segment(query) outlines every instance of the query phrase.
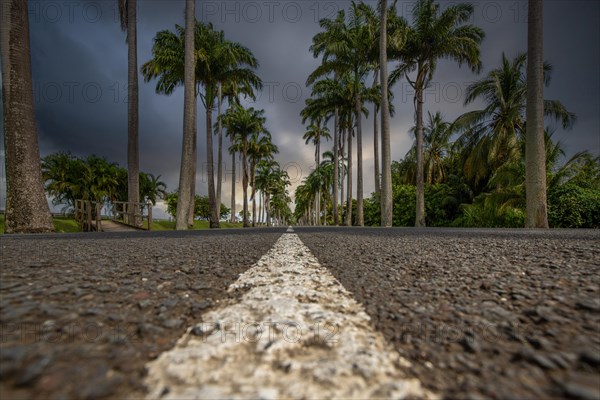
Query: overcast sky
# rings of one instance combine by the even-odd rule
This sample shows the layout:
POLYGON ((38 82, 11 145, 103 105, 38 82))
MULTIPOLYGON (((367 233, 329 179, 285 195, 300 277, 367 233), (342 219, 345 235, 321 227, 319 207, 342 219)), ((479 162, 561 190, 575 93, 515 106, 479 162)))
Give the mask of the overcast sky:
MULTIPOLYGON (((63 1, 30 1, 30 20, 35 109, 42 156, 59 151, 69 151, 78 156, 97 154, 126 167, 127 127, 127 47, 118 16, 117 0, 63 1)), ((314 165, 314 147, 303 144, 302 136, 304 131, 299 114, 310 91, 304 84, 307 76, 319 63, 308 51, 313 35, 319 31, 318 19, 335 15, 338 10, 349 6, 351 2, 305 1, 196 1, 196 18, 225 31, 226 37, 250 48, 261 63, 257 72, 266 85, 253 107, 266 109, 267 125, 280 152, 276 158, 288 171, 294 183, 290 193, 314 165)), ((545 98, 561 100, 569 110, 577 114, 578 120, 572 131, 564 131, 557 127, 556 137, 563 141, 568 155, 584 149, 600 155, 600 1, 545 0, 544 5, 544 55, 554 66, 551 85, 546 89, 545 98)), ((441 62, 426 97, 425 111, 441 111, 449 121, 480 104, 463 107, 464 89, 468 84, 499 65, 503 51, 511 58, 526 49, 526 1, 502 0, 472 2, 475 8, 473 22, 487 32, 482 47, 483 72, 478 76, 450 62, 441 62)), ((155 94, 155 82, 144 83, 140 75, 140 154, 141 170, 162 176, 170 191, 177 188, 181 149, 183 105, 183 87, 170 96, 155 94)), ((184 0, 138 0, 138 61, 140 66, 150 59, 153 39, 158 31, 184 24, 184 0)), ((394 87, 396 114, 391 124, 393 160, 400 160, 413 142, 407 131, 414 123, 412 93, 404 83, 394 87)), ((373 191, 373 120, 371 115, 363 124, 365 195, 373 191)), ((198 160, 197 193, 206 194, 205 158, 205 114, 200 101, 198 107, 198 160)), ((0 176, 0 208, 4 208, 5 196, 4 160, 2 149, 0 176)), ((230 206, 231 176, 227 174, 223 189, 223 203, 230 206)), ((399 13, 410 19, 411 2, 398 2, 399 13)), ((225 169, 231 169, 231 159, 227 154, 225 169)), ((241 183, 238 184, 238 205, 241 199, 241 183)), ((451 2, 441 1, 442 7, 451 2)))

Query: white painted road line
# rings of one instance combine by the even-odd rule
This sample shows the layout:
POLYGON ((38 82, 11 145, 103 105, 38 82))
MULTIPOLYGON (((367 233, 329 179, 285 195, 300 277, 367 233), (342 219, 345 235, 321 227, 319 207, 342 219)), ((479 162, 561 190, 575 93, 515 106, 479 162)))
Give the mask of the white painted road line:
POLYGON ((289 226, 286 231, 288 233, 293 233, 294 231, 292 226, 289 226))
POLYGON ((317 260, 296 234, 286 233, 281 236, 272 249, 230 286, 229 291, 242 294, 239 302, 223 306, 202 316, 202 322, 189 329, 172 350, 165 352, 147 365, 148 373, 146 380, 150 398, 170 399, 193 398, 215 399, 219 398, 262 399, 288 398, 301 399, 347 398, 364 399, 371 398, 438 397, 423 389, 417 379, 408 379, 403 371, 410 367, 410 363, 398 355, 385 341, 382 335, 371 328, 369 316, 334 277, 317 260))

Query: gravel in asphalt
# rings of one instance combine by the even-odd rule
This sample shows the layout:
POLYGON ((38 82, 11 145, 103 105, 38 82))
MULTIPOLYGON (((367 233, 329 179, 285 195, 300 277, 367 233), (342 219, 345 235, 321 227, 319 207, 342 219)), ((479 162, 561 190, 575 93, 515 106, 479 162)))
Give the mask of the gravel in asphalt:
MULTIPOLYGON (((302 241, 366 310, 375 328, 413 366, 406 371, 431 391, 449 398, 600 398, 600 231, 565 231, 409 229, 295 228, 302 241)), ((286 229, 195 232, 12 236, 0 237, 0 399, 127 398, 144 396, 145 365, 173 347, 189 326, 199 323, 205 314, 241 300, 246 290, 226 291, 229 286, 269 250, 286 229)))
POLYGON ((563 398, 600 399, 600 231, 564 231, 411 229, 295 228, 300 238, 366 310, 376 327, 402 356, 415 366, 410 372, 429 389, 448 398, 472 399, 483 398, 525 398, 536 399, 563 398))
POLYGON ((88 399, 109 398, 120 399, 143 396, 143 380, 146 373, 145 364, 173 346, 189 325, 196 323, 202 314, 237 294, 227 292, 227 287, 269 250, 285 229, 268 230, 230 230, 215 232, 124 233, 11 236, 0 236, 0 399, 88 399))

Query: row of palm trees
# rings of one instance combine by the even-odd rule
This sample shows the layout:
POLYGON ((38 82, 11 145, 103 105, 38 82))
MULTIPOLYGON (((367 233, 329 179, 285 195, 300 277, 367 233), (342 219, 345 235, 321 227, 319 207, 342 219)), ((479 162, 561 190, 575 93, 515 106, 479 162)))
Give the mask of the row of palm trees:
MULTIPOLYGON (((243 227, 250 227, 248 187, 251 187, 250 198, 252 202, 252 227, 256 226, 257 221, 263 221, 263 214, 258 219, 256 197, 260 196, 259 212, 265 210, 267 226, 271 224, 271 208, 273 207, 282 215, 287 215, 289 199, 287 192, 287 187, 290 183, 286 172, 281 170, 280 166, 273 158, 278 151, 277 145, 273 144, 271 134, 266 128, 266 119, 264 115, 264 110, 257 110, 251 107, 246 109, 238 103, 233 103, 225 113, 219 117, 219 122, 226 130, 231 142, 229 151, 232 156, 233 168, 235 172, 236 153, 241 156, 242 168, 243 208, 243 227), (288 199, 284 203, 282 199, 288 199)), ((231 209, 232 223, 235 217, 235 176, 232 180, 231 209)))
MULTIPOLYGON (((185 27, 176 26, 175 32, 163 31, 156 35, 153 48, 153 57, 141 67, 145 81, 157 80, 156 92, 169 95, 179 86, 184 86, 184 124, 182 158, 179 183, 181 204, 177 212, 177 229, 184 229, 193 223, 193 204, 195 196, 196 154, 196 101, 199 96, 206 110, 206 135, 208 174, 208 194, 211 210, 210 227, 218 227, 222 179, 223 126, 230 126, 228 134, 236 143, 236 135, 261 135, 263 130, 236 132, 234 116, 241 117, 240 96, 254 97, 254 92, 261 89, 262 82, 255 72, 258 62, 250 50, 240 44, 225 39, 223 31, 215 31, 211 25, 195 21, 195 0, 186 0, 185 27), (213 167, 213 131, 212 116, 217 109, 218 159, 217 182, 216 189, 213 167), (234 110, 225 118, 220 118, 222 103, 225 99, 234 110)), ((26 1, 11 0, 6 4, 7 20, 3 25, 1 40, 6 142, 7 188, 6 232, 52 231, 53 227, 44 193, 40 162, 32 100, 28 15, 26 1)), ((137 0, 117 0, 122 28, 127 33, 128 57, 128 201, 139 202, 139 178, 137 50, 137 0)), ((251 146, 244 148, 244 157, 250 154, 250 167, 245 169, 246 192, 248 180, 247 173, 251 169, 252 201, 256 209, 254 196, 259 188, 255 183, 255 174, 261 161, 271 158, 276 149, 271 143, 270 135, 265 135, 254 142, 246 137, 240 141, 251 146)), ((272 197, 281 203, 285 193, 269 184, 261 192, 261 196, 272 197)), ((287 205, 277 203, 282 216, 287 205)), ((248 211, 245 203, 244 210, 246 224, 248 211)), ((277 168, 270 168, 275 175, 277 168)))
MULTIPOLYGON (((334 118, 333 184, 332 188, 334 223, 339 223, 338 196, 339 160, 343 153, 343 140, 347 140, 347 190, 346 223, 350 221, 352 190, 352 137, 357 136, 357 224, 363 224, 363 191, 361 118, 365 111, 364 103, 370 101, 381 114, 381 220, 383 226, 392 226, 392 194, 389 120, 391 113, 389 98, 393 83, 405 78, 415 89, 417 211, 415 225, 424 226, 423 155, 423 92, 433 77, 439 59, 451 59, 476 71, 480 70, 479 47, 484 35, 482 30, 468 23, 474 8, 467 4, 450 5, 442 11, 434 0, 419 0, 415 5, 411 23, 396 15, 394 7, 388 9, 387 0, 380 0, 379 16, 367 5, 353 3, 347 17, 343 10, 333 20, 325 19, 320 22, 323 30, 313 38, 311 49, 315 57, 322 56, 322 63, 307 79, 313 86, 313 98, 323 106, 313 106, 307 117, 316 123, 319 113, 326 113, 320 118, 334 118), (372 74, 375 82, 370 89, 377 89, 376 73, 379 73, 379 95, 372 99, 365 80, 372 74), (397 66, 388 77, 388 61, 397 62, 397 66)), ((169 94, 177 86, 184 85, 184 124, 180 187, 181 206, 177 213, 177 229, 185 229, 193 216, 196 149, 196 100, 199 95, 206 109, 206 135, 211 227, 218 227, 218 214, 213 171, 212 116, 216 101, 218 110, 224 94, 229 90, 233 98, 260 89, 261 83, 253 70, 259 65, 250 51, 241 45, 225 40, 223 33, 195 21, 195 0, 186 0, 185 28, 177 27, 176 32, 162 31, 155 38, 153 57, 142 69, 145 79, 158 79, 157 92, 169 94)), ((7 179, 6 232, 37 232, 54 230, 44 193, 33 107, 27 2, 19 0, 6 0, 6 17, 0 32, 3 82, 7 179)), ((543 123, 542 0, 529 0, 528 49, 531 58, 527 64, 526 143, 527 227, 547 227, 545 195, 545 158, 543 123)), ((138 133, 136 0, 119 0, 122 26, 127 28, 129 80, 128 129, 129 200, 137 196, 136 184, 139 174, 138 133)), ((244 159, 244 181, 248 184, 247 167, 244 159)), ((320 220, 320 188, 317 213, 320 220)), ((243 214, 247 221, 247 203, 243 214)), ((222 131, 218 129, 221 144, 222 131)))
MULTIPOLYGON (((337 225, 339 220, 338 189, 344 187, 340 170, 340 160, 347 161, 345 219, 342 224, 352 225, 353 176, 352 140, 355 136, 357 152, 356 225, 364 226, 362 132, 361 117, 367 114, 366 103, 372 103, 375 115, 374 136, 375 183, 376 194, 381 200, 382 226, 392 226, 392 192, 389 121, 393 111, 389 103, 394 85, 405 79, 414 90, 415 126, 413 130, 416 139, 412 152, 415 168, 416 202, 415 227, 425 226, 425 166, 431 166, 424 161, 424 90, 432 83, 439 59, 452 60, 460 66, 464 64, 477 74, 481 70, 480 45, 485 35, 483 30, 469 23, 473 13, 473 5, 464 3, 449 5, 442 10, 440 4, 433 0, 419 0, 414 4, 411 22, 398 15, 394 6, 388 9, 386 0, 381 0, 379 12, 364 3, 352 2, 349 10, 340 10, 335 18, 320 20, 321 31, 313 37, 311 49, 315 57, 321 57, 321 64, 308 76, 307 85, 312 85, 312 93, 301 113, 304 122, 310 121, 304 138, 316 145, 315 170, 297 190, 296 215, 317 225, 323 220, 324 209, 321 205, 323 184, 316 184, 310 181, 323 175, 319 161, 321 140, 331 138, 326 125, 329 119, 334 118, 333 146, 333 180, 329 195, 332 200, 333 223, 337 225), (381 112, 381 176, 379 165, 379 132, 376 115, 381 112), (387 66, 390 61, 397 64, 388 77, 387 66), (372 75, 373 81, 370 87, 366 81, 372 75)), ((515 81, 523 95, 516 106, 520 112, 527 108, 528 117, 535 118, 536 129, 523 123, 517 134, 538 138, 527 140, 528 171, 545 169, 544 154, 543 114, 563 114, 567 111, 557 102, 543 102, 543 93, 538 81, 525 86, 524 74, 515 81), (525 101, 525 93, 536 92, 525 101), (537 115, 530 110, 537 103, 537 115)), ((535 51, 535 58, 527 63, 529 80, 543 80, 543 64, 541 60, 541 0, 530 0, 529 44, 535 51)), ((528 218, 528 227, 548 227, 543 215, 545 197, 538 172, 531 180, 539 183, 528 191, 538 205, 528 218)), ((464 125, 470 120, 471 143, 478 142, 473 138, 486 134, 474 126, 483 123, 496 111, 493 108, 465 114, 459 122, 464 125)), ((466 105, 479 97, 486 97, 494 88, 492 80, 499 74, 494 71, 486 84, 482 83, 471 88, 466 100, 466 105)), ((500 134, 494 144, 502 149, 515 149, 503 141, 500 134)), ((489 174, 497 165, 478 164, 489 174)), ((524 54, 516 61, 519 72, 525 64, 524 54)), ((475 149, 472 158, 486 153, 475 149)), ((565 126, 570 124, 568 117, 562 121, 565 126)), ((482 139, 479 146, 486 146, 487 141, 482 139)))
MULTIPOLYGON (((206 160, 208 168, 208 194, 211 211, 210 227, 219 228, 219 211, 216 204, 220 204, 215 188, 213 145, 213 126, 212 119, 215 108, 220 109, 224 94, 231 104, 239 104, 239 95, 254 97, 254 90, 262 88, 262 82, 254 71, 258 66, 258 62, 250 50, 238 43, 225 39, 224 32, 215 30, 211 24, 205 24, 195 20, 193 11, 194 1, 186 2, 186 27, 176 26, 175 32, 164 30, 156 34, 152 51, 152 59, 145 63, 141 68, 145 81, 157 79, 156 92, 169 95, 179 86, 185 85, 184 104, 184 136, 179 186, 180 190, 180 204, 177 210, 176 225, 178 229, 184 229, 193 223, 193 199, 195 195, 196 157, 196 101, 199 96, 206 113, 206 160)), ((219 145, 218 158, 222 158, 222 124, 218 124, 219 145)), ((222 170, 217 179, 222 180, 222 170)))
MULTIPOLYGON (((226 40, 223 31, 216 31, 210 23, 205 24, 194 19, 194 1, 187 1, 186 6, 186 28, 176 26, 175 32, 165 30, 157 33, 152 50, 152 58, 140 68, 146 81, 157 79, 156 92, 169 95, 180 85, 185 85, 184 139, 180 177, 180 193, 176 221, 176 229, 184 229, 193 223, 193 199, 195 195, 196 153, 196 98, 200 98, 206 113, 206 160, 208 167, 208 195, 211 212, 210 228, 219 228, 219 209, 222 184, 223 128, 231 142, 229 149, 235 169, 236 154, 241 155, 243 170, 242 184, 243 188, 243 227, 249 226, 248 187, 252 188, 250 196, 252 203, 252 226, 257 225, 257 173, 262 162, 271 161, 278 150, 266 128, 266 119, 263 111, 243 107, 240 102, 242 96, 255 99, 255 91, 262 89, 262 82, 255 71, 259 64, 250 50, 239 43, 226 40), (218 136, 217 181, 215 186, 213 149, 213 127, 218 136), (228 104, 227 112, 221 112, 224 99, 228 104), (214 128, 212 120, 216 108, 218 117, 214 128)), ((265 203, 269 202, 273 193, 271 184, 261 189, 261 198, 266 195, 265 203)), ((232 181, 232 218, 235 218, 235 177, 232 181)), ((279 175, 278 168, 272 167, 260 171, 270 171, 269 179, 279 175)), ((268 220, 270 204, 266 204, 268 220)))

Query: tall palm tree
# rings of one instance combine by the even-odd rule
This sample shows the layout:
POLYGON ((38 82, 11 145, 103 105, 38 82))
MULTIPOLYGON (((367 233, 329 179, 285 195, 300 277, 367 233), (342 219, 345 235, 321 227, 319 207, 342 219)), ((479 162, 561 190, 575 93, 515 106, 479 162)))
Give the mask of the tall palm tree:
POLYGON ((481 67, 479 46, 484 37, 484 32, 480 28, 467 23, 473 14, 473 5, 461 3, 449 6, 444 10, 440 12, 440 5, 432 0, 418 0, 413 9, 412 26, 408 33, 407 41, 399 56, 401 62, 393 72, 390 78, 393 82, 402 77, 406 78, 415 91, 416 137, 416 150, 417 170, 416 211, 415 226, 420 227, 425 226, 424 181, 423 170, 423 94, 433 78, 439 59, 451 59, 458 62, 459 66, 465 63, 475 72, 479 71, 481 67), (413 81, 409 76, 415 70, 417 74, 413 81))
MULTIPOLYGON (((320 163, 321 147, 321 143, 322 139, 330 140, 331 136, 325 122, 323 110, 319 110, 318 114, 310 113, 313 109, 309 108, 305 108, 302 112, 303 118, 303 123, 307 121, 305 120, 310 118, 311 122, 303 136, 306 144, 312 142, 315 147, 315 170, 319 167, 320 163)), ((317 195, 315 206, 319 213, 321 209, 320 204, 320 192, 317 195)), ((308 104, 313 99, 307 99, 308 104)), ((316 220, 319 225, 320 218, 316 220)))
MULTIPOLYGON (((220 101, 227 99, 229 106, 240 105, 240 95, 255 100, 254 89, 248 81, 235 81, 219 82, 219 86, 221 97, 220 101)), ((232 173, 231 196, 231 217, 230 222, 234 223, 236 220, 236 215, 235 211, 236 207, 236 155, 241 152, 241 142, 237 139, 235 133, 231 134, 228 131, 226 135, 230 138, 229 154, 232 156, 232 173)), ((218 109, 217 129, 221 137, 219 140, 219 154, 218 158, 222 159, 222 131, 223 127, 221 117, 222 113, 218 109)), ((217 173, 217 197, 220 197, 220 187, 222 184, 222 171, 217 173)))
POLYGON ((382 169, 381 180, 381 225, 385 227, 391 227, 393 214, 392 186, 391 169, 391 149, 390 126, 390 115, 388 93, 388 74, 387 69, 388 63, 387 52, 380 49, 388 49, 387 30, 388 23, 387 6, 387 0, 380 0, 380 24, 379 47, 379 72, 381 85, 380 94, 381 122, 382 169))
MULTIPOLYGON (((135 203, 139 203, 140 199, 139 190, 139 130, 138 115, 139 111, 138 98, 138 78, 137 55, 137 0, 118 0, 121 28, 125 32, 127 32, 128 58, 128 145, 127 149, 128 165, 128 202, 135 203)), ((137 213, 135 209, 138 205, 134 205, 134 214, 137 213)))
POLYGON ((44 191, 41 168, 39 148, 34 115, 29 33, 28 5, 27 1, 17 0, 2 1, 3 11, 3 20, 0 29, 0 49, 2 65, 2 81, 6 177, 7 185, 5 219, 5 233, 15 233, 50 232, 54 230, 49 208, 44 191))
POLYGON ((228 130, 227 135, 230 139, 231 143, 229 148, 229 152, 232 157, 232 174, 231 197, 231 217, 230 222, 232 223, 236 222, 236 182, 236 155, 241 154, 243 150, 243 144, 241 138, 234 132, 228 130))
POLYGON ((235 135, 241 144, 241 148, 243 172, 242 180, 243 192, 243 227, 249 227, 248 214, 248 197, 249 171, 248 159, 249 141, 251 135, 261 133, 267 132, 265 127, 266 119, 264 116, 264 110, 256 110, 253 108, 246 109, 239 104, 229 108, 226 113, 222 115, 223 122, 223 126, 227 129, 229 134, 235 135))
POLYGON ((543 89, 544 84, 543 69, 543 7, 542 0, 528 0, 528 30, 527 101, 526 158, 526 227, 531 228, 548 228, 547 204, 546 195, 546 167, 544 137, 544 112, 543 89))
POLYGON ((390 102, 391 94, 388 67, 389 54, 398 55, 403 51, 408 35, 408 25, 404 18, 397 15, 395 3, 388 9, 386 0, 380 0, 379 7, 378 42, 379 45, 373 57, 377 62, 377 68, 375 72, 380 82, 379 104, 381 128, 381 174, 375 180, 380 183, 380 201, 381 225, 385 227, 391 227, 393 217, 391 144, 390 129, 390 121, 393 108, 390 102))
POLYGON ((179 200, 176 217, 176 229, 180 230, 187 229, 189 222, 190 209, 194 209, 195 190, 191 189, 195 186, 196 164, 196 119, 195 70, 196 61, 195 52, 195 0, 186 0, 184 42, 184 72, 183 76, 184 84, 184 125, 182 152, 182 156, 180 169, 179 190, 179 200))
POLYGON ((221 202, 222 184, 223 172, 222 167, 223 169, 223 141, 222 122, 220 119, 222 112, 222 103, 223 99, 222 90, 222 84, 223 83, 219 82, 217 92, 217 131, 216 133, 218 137, 217 152, 217 175, 216 198, 216 204, 220 206, 221 202))
MULTIPOLYGON (((339 77, 322 79, 314 83, 312 87, 311 98, 306 102, 306 106, 302 113, 305 117, 313 116, 315 117, 320 116, 328 120, 333 116, 334 118, 334 132, 333 136, 334 148, 333 150, 334 158, 339 159, 344 148, 343 141, 340 134, 346 114, 353 109, 353 102, 352 93, 345 74, 339 77)), ((333 215, 333 224, 337 226, 339 222, 338 199, 338 191, 341 183, 339 171, 334 171, 334 188, 332 209, 333 215)), ((334 170, 338 164, 336 161, 334 170)))
MULTIPOLYGON (((362 2, 358 4, 358 8, 364 16, 365 33, 368 37, 369 46, 366 54, 372 65, 373 73, 373 78, 372 89, 378 88, 379 49, 379 19, 377 16, 377 10, 362 2)), ((375 191, 378 195, 380 191, 379 170, 379 156, 378 125, 377 120, 379 103, 379 99, 373 103, 373 135, 374 157, 374 175, 375 191)))
POLYGON ((252 188, 251 198, 252 202, 252 226, 256 226, 256 184, 255 180, 256 176, 256 170, 259 163, 264 160, 272 160, 274 154, 279 152, 277 146, 272 143, 270 133, 265 129, 261 132, 254 132, 250 137, 248 144, 248 151, 250 167, 250 184, 252 188))

